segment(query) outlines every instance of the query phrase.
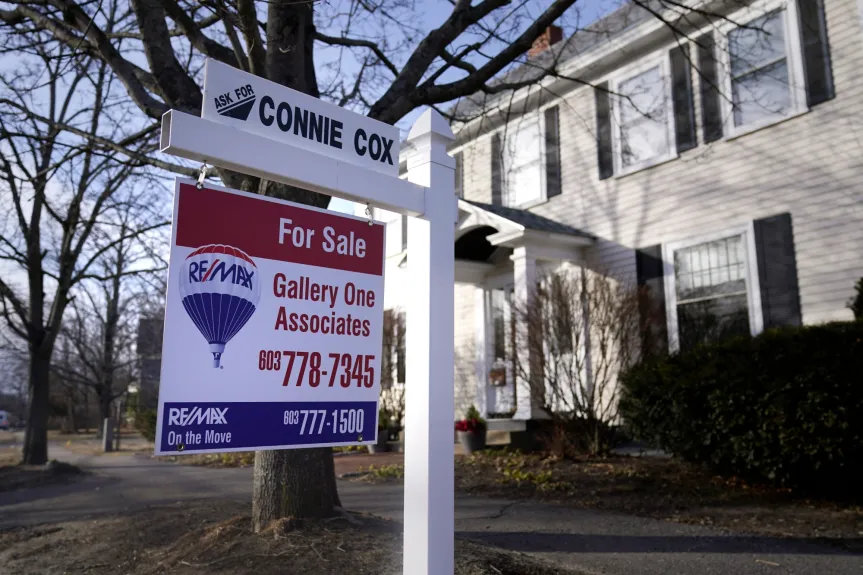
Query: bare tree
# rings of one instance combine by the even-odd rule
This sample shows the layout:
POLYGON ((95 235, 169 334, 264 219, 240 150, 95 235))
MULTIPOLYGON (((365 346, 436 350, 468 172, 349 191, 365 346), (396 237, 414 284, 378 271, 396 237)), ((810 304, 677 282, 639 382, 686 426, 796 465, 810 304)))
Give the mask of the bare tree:
POLYGON ((71 315, 64 324, 61 336, 73 351, 71 360, 55 366, 55 370, 66 383, 92 390, 98 401, 100 422, 111 417, 114 401, 125 394, 130 383, 137 383, 136 333, 134 320, 138 315, 142 303, 146 303, 147 292, 141 281, 142 276, 158 274, 164 270, 164 266, 154 268, 150 250, 132 233, 135 223, 146 221, 151 215, 139 205, 125 202, 117 207, 121 210, 115 223, 116 240, 94 265, 93 277, 79 284, 71 305, 71 315))
MULTIPOLYGON (((70 61, 50 52, 42 45, 33 46, 35 58, 21 60, 18 67, 0 74, 4 112, 0 117, 0 186, 5 216, 0 227, 0 258, 8 264, 0 274, 0 302, 7 329, 26 343, 29 360, 29 407, 22 461, 34 465, 47 461, 47 420, 49 413, 49 381, 51 360, 65 311, 78 284, 93 276, 93 265, 114 245, 143 233, 148 228, 135 226, 118 235, 105 231, 103 224, 120 201, 132 201, 122 193, 141 163, 94 143, 101 140, 122 143, 126 139, 123 125, 128 120, 117 110, 112 76, 108 63, 83 57, 70 61)), ((148 227, 165 225, 161 221, 148 227)))
MULTIPOLYGON (((105 62, 146 117, 157 120, 170 108, 198 114, 203 94, 199 85, 200 55, 213 58, 313 96, 320 96, 315 63, 315 44, 340 47, 365 54, 352 89, 344 90, 340 103, 361 102, 369 116, 392 124, 419 106, 440 104, 479 91, 494 93, 519 86, 494 84, 491 79, 524 55, 535 39, 576 1, 556 0, 526 19, 525 2, 517 12, 509 7, 509 0, 486 0, 475 5, 459 0, 443 24, 417 41, 406 20, 395 15, 408 5, 401 1, 343 2, 329 18, 337 17, 344 27, 332 35, 320 32, 315 22, 317 3, 275 0, 263 7, 252 1, 187 3, 173 0, 133 0, 131 9, 67 0, 51 0, 45 3, 9 2, 10 10, 0 10, 0 19, 28 48, 50 36, 54 41, 105 62), (373 40, 364 37, 363 31, 352 28, 362 18, 383 24, 373 40), (138 67, 130 53, 142 49, 149 69, 138 67), (404 43, 387 44, 393 26, 404 43), (457 72, 458 77, 446 81, 447 72, 457 72)), ((330 449, 258 453, 255 468, 254 525, 258 530, 277 517, 329 514, 339 504, 330 449)), ((320 206, 328 204, 328 198, 312 192, 274 184, 226 170, 219 170, 220 178, 229 186, 320 206)))
MULTIPOLYGON (((554 21, 563 22, 569 39, 579 26, 578 0, 452 0, 452 10, 438 27, 426 32, 419 27, 424 14, 409 0, 344 0, 329 2, 278 0, 257 3, 252 0, 132 0, 129 6, 121 0, 102 0, 97 3, 72 0, 4 0, 0 18, 15 45, 31 50, 36 46, 58 44, 105 62, 144 117, 155 120, 122 145, 104 144, 121 153, 134 143, 133 158, 142 158, 141 150, 151 150, 160 116, 170 108, 198 115, 203 100, 200 85, 202 57, 209 57, 305 93, 326 98, 388 123, 395 123, 420 106, 439 106, 464 97, 485 101, 537 83, 549 74, 564 77, 558 65, 564 46, 539 59, 528 58, 526 52, 554 21), (499 78, 519 63, 521 73, 499 78), (146 66, 139 65, 141 52, 146 57, 146 66)), ((254 527, 260 529, 277 517, 328 514, 339 504, 330 449, 259 452, 255 468, 254 527)), ((318 206, 327 206, 327 196, 222 169, 217 171, 225 185, 318 206)), ((660 0, 661 12, 680 3, 660 0)), ((151 156, 148 160, 162 167, 172 167, 151 156)), ((578 77, 567 79, 580 84, 587 83, 578 77)), ((451 109, 450 118, 460 115, 451 109)))
POLYGON ((543 279, 526 301, 517 301, 513 304, 516 321, 515 345, 522 352, 514 354, 517 377, 529 382, 532 397, 556 424, 556 447, 566 452, 574 450, 597 454, 608 448, 608 432, 618 418, 618 399, 617 374, 639 358, 641 347, 638 289, 625 281, 584 268, 567 268, 543 279))

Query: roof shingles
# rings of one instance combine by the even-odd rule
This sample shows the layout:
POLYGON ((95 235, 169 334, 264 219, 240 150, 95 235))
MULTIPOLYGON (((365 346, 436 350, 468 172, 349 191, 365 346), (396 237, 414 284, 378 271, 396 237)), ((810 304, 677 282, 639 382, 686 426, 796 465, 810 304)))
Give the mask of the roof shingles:
POLYGON ((567 225, 525 210, 467 200, 462 200, 483 210, 499 216, 522 226, 527 229, 552 233, 575 236, 594 239, 592 235, 567 225))

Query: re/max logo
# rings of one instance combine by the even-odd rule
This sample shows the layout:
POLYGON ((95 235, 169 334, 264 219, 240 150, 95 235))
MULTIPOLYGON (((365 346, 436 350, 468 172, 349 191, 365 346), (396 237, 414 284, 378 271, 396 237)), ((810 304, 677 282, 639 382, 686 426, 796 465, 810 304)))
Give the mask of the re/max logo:
POLYGON ((210 267, 209 260, 195 261, 190 262, 189 267, 189 279, 190 283, 195 283, 218 280, 222 282, 229 281, 234 284, 239 284, 247 288, 252 289, 252 282, 255 272, 246 270, 242 265, 234 264, 226 267, 226 263, 216 259, 210 267))
POLYGON ((168 426, 182 426, 206 424, 208 425, 227 424, 226 417, 226 413, 229 408, 220 408, 210 407, 202 410, 199 406, 191 408, 169 408, 168 426))

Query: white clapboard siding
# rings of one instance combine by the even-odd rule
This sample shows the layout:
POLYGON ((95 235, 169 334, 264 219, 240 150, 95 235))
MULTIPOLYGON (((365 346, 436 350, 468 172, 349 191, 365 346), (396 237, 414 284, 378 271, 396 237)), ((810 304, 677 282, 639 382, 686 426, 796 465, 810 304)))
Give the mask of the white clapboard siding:
MULTIPOLYGON (((701 142, 699 77, 693 77, 699 146, 675 160, 625 176, 598 181, 593 88, 583 86, 565 95, 559 106, 563 194, 530 210, 600 237, 588 256, 593 264, 616 274, 634 277, 636 248, 674 241, 732 228, 760 218, 787 212, 792 214, 803 321, 808 324, 852 318, 846 304, 853 291, 854 282, 863 275, 863 74, 863 32, 857 0, 824 0, 836 97, 811 109, 808 113, 744 136, 707 145, 701 142)), ((485 135, 463 146, 465 198, 491 203, 490 138, 485 135)), ((457 316, 457 329, 471 329, 472 320, 457 316)))

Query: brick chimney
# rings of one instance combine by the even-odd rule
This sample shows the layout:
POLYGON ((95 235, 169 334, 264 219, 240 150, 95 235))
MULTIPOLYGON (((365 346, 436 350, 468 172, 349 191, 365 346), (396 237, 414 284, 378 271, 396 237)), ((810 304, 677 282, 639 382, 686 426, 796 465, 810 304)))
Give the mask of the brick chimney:
POLYGON ((547 50, 552 46, 563 39, 563 31, 559 26, 551 25, 534 41, 532 47, 529 49, 528 54, 529 58, 533 58, 541 54, 547 50))

